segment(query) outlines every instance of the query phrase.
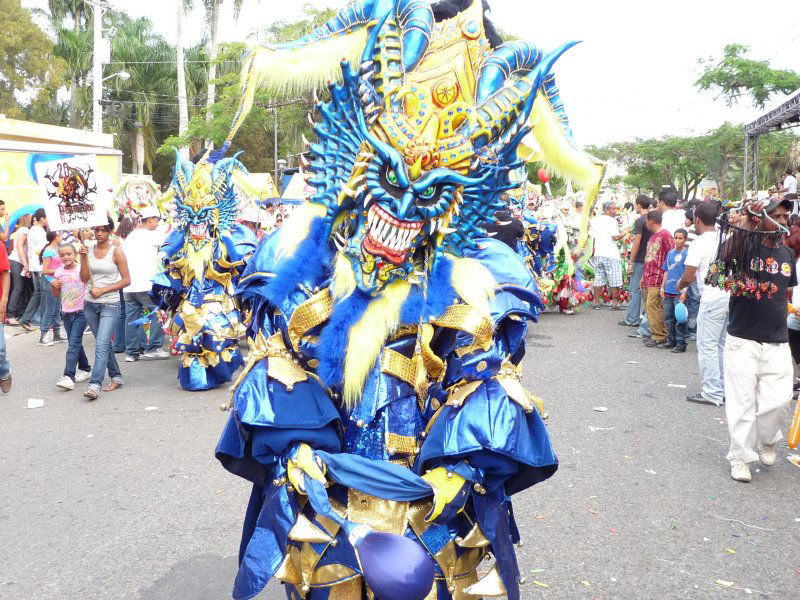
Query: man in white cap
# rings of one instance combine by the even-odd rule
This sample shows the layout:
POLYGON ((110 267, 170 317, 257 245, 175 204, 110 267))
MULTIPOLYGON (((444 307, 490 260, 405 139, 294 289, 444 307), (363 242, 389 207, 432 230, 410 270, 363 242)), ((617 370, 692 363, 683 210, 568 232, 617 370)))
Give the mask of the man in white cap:
POLYGON ((124 289, 126 332, 126 362, 134 362, 140 358, 151 359, 164 359, 171 356, 161 348, 164 340, 164 333, 154 305, 148 294, 152 286, 152 279, 160 270, 158 251, 164 237, 157 230, 161 217, 157 207, 149 206, 141 210, 139 225, 123 242, 123 250, 127 259, 132 284, 124 289), (144 316, 145 310, 150 311, 149 339, 145 339, 143 327, 129 324, 144 316))

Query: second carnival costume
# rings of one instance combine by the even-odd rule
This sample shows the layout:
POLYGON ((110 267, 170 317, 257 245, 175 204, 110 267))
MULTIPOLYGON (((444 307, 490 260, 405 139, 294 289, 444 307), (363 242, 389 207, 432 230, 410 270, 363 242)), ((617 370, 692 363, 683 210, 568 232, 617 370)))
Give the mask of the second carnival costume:
POLYGON ((245 517, 234 599, 254 598, 273 576, 284 583, 289 598, 412 600, 506 596, 519 599, 521 578, 513 547, 519 538, 510 496, 550 477, 558 467, 541 414, 541 401, 520 384, 527 320, 536 320, 542 306, 534 280, 517 254, 482 229, 503 206, 497 195, 511 187, 508 171, 520 165, 518 153, 535 114, 540 140, 548 140, 549 158, 567 172, 594 173, 584 185, 597 186, 603 168, 572 146, 550 68, 571 43, 548 55, 524 42, 490 46, 480 1, 437 22, 429 4, 420 0, 364 0, 353 3, 307 37, 282 47, 256 50, 245 66, 241 116, 246 114, 259 83, 291 91, 341 72, 341 83, 329 84, 330 100, 317 102, 310 184, 317 190, 253 255, 239 281, 236 294, 248 314, 248 361, 234 385, 230 417, 215 451, 224 468, 254 484, 245 517), (490 554, 496 561, 489 573, 479 579, 477 565, 490 554), (343 55, 355 58, 356 66, 330 60, 343 55))
POLYGON ((239 208, 233 184, 248 172, 236 157, 222 158, 224 150, 215 153, 205 152, 197 162, 182 159, 176 154, 176 165, 169 197, 161 199, 162 204, 172 201, 177 226, 169 235, 161 248, 164 270, 155 277, 150 294, 153 301, 168 314, 167 332, 175 337, 174 350, 180 354, 179 380, 182 388, 193 391, 212 389, 232 380, 234 372, 244 363, 238 342, 244 331, 238 300, 234 296, 234 289, 247 259, 256 249, 256 237, 248 228, 234 222, 239 208))

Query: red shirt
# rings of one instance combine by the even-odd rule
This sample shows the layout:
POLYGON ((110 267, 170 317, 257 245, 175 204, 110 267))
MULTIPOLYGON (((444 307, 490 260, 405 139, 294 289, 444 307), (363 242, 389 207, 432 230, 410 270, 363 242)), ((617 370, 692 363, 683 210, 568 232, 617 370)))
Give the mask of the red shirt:
MULTIPOLYGON (((2 273, 10 270, 10 266, 8 257, 5 245, 0 243, 0 273, 2 273)), ((2 281, 0 278, 0 293, 2 293, 2 281)))
POLYGON ((651 287, 660 288, 664 276, 664 272, 661 268, 668 253, 675 246, 673 237, 668 230, 662 229, 658 233, 652 234, 648 242, 643 268, 642 287, 645 288, 651 287))

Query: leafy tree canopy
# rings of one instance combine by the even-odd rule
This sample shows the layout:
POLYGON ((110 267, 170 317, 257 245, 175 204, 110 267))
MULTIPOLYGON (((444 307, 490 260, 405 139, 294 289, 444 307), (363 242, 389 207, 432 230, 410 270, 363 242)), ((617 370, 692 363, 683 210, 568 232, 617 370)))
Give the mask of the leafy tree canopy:
POLYGON ((35 111, 39 105, 49 103, 61 83, 64 63, 52 55, 53 45, 47 35, 32 21, 30 12, 22 8, 19 0, 0 0, 0 12, 3 16, 3 31, 0 37, 0 112, 12 118, 26 118, 25 110, 35 111))
POLYGON ((700 59, 700 63, 705 69, 694 85, 702 90, 710 90, 718 92, 719 96, 724 97, 728 106, 735 104, 743 95, 749 96, 756 107, 763 109, 767 100, 775 93, 791 94, 800 88, 800 74, 790 70, 772 69, 767 60, 761 61, 746 57, 749 47, 741 44, 729 44, 724 47, 722 60, 700 59))

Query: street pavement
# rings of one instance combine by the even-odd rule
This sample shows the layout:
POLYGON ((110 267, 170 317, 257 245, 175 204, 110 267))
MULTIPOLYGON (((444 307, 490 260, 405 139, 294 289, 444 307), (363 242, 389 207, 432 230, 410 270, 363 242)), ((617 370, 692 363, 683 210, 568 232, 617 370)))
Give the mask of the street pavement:
MULTIPOLYGON (((529 334, 523 381, 529 389, 544 398, 548 427, 562 465, 553 478, 515 497, 515 512, 524 542, 517 553, 524 576, 523 598, 568 599, 666 599, 745 598, 798 599, 800 591, 800 470, 787 461, 788 449, 782 444, 775 467, 757 467, 751 485, 731 481, 725 460, 727 437, 724 409, 687 403, 685 396, 699 390, 695 346, 683 355, 645 347, 617 323, 622 313, 584 308, 575 316, 546 313, 529 334)), ((29 600, 73 599, 212 600, 228 598, 235 574, 240 528, 248 493, 247 484, 223 470, 212 454, 227 415, 218 408, 228 400, 226 389, 188 394, 178 386, 176 359, 122 364, 126 386, 91 403, 80 396, 84 387, 65 393, 54 386, 62 370, 65 346, 37 347, 35 334, 14 335, 19 329, 6 327, 14 383, 12 392, 0 398, 0 599, 29 600), (28 398, 44 399, 44 408, 27 409, 28 398)), ((274 582, 259 598, 272 600, 286 597, 274 582)))

